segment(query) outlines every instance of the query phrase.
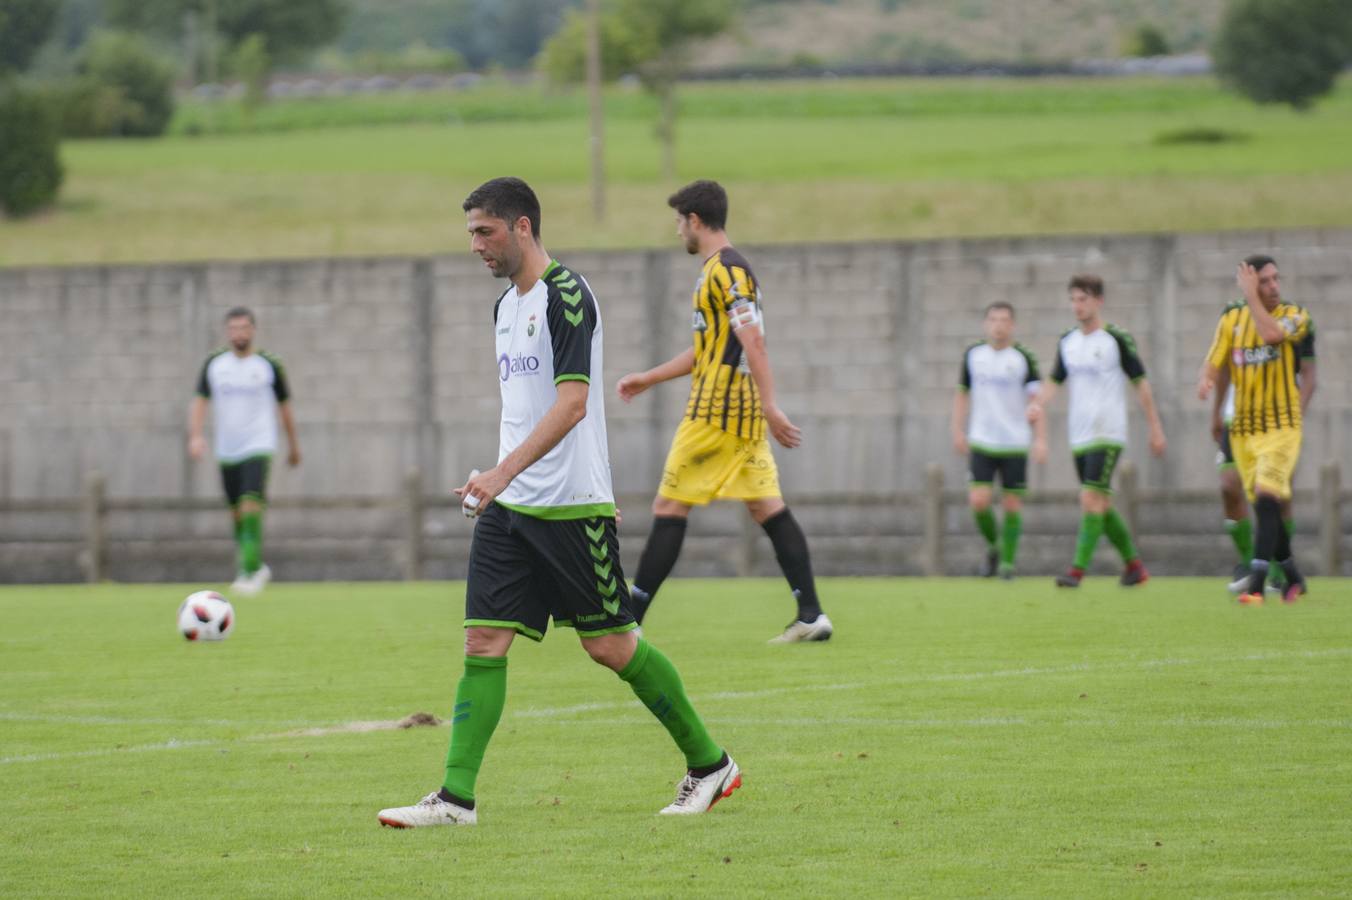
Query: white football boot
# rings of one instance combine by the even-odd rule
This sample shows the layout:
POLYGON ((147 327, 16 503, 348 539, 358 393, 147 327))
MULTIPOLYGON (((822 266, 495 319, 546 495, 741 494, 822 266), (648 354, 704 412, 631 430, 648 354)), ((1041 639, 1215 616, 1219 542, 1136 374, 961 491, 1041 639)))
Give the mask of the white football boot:
POLYGON ((250 576, 244 572, 240 571, 228 589, 229 593, 244 595, 250 590, 250 576))
POLYGON ((769 640, 769 644, 784 644, 800 642, 812 642, 829 640, 833 633, 833 626, 828 617, 823 613, 818 615, 814 621, 809 623, 796 620, 790 623, 781 634, 769 640))
POLYGON ((674 802, 660 810, 661 815, 688 815, 706 812, 719 800, 730 796, 742 783, 740 769, 729 755, 724 766, 704 777, 696 777, 687 773, 677 785, 677 794, 674 802))
POLYGON ((379 812, 378 819, 381 825, 398 828, 405 828, 444 825, 474 825, 477 821, 477 812, 473 809, 467 809, 456 804, 442 799, 437 792, 432 792, 413 806, 384 809, 379 812))
POLYGON ((255 572, 252 578, 254 586, 254 593, 260 593, 269 584, 272 579, 272 571, 268 565, 262 564, 259 569, 255 572))

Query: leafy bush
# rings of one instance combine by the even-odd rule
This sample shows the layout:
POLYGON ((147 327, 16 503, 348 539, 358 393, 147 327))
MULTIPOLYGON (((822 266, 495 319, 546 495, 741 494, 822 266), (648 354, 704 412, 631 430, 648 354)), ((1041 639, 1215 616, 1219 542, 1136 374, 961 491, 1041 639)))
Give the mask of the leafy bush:
POLYGON ((1301 110, 1314 100, 1330 91, 1343 67, 1352 59, 1352 4, 1344 0, 1230 0, 1211 53, 1218 72, 1225 82, 1256 103, 1284 103, 1301 110))
POLYGON ((174 65, 158 54, 140 36, 105 31, 97 35, 84 49, 78 66, 79 76, 77 82, 64 88, 61 115, 63 131, 71 136, 156 136, 164 133, 174 112, 174 65))
POLYGON ((12 217, 24 216, 52 203, 58 194, 64 173, 59 159, 58 146, 59 137, 55 118, 41 96, 12 85, 0 87, 0 210, 12 217))
POLYGON ((1125 39, 1123 47, 1124 55, 1129 57, 1148 58, 1168 55, 1171 51, 1169 44, 1162 30, 1154 24, 1144 22, 1137 25, 1125 39))

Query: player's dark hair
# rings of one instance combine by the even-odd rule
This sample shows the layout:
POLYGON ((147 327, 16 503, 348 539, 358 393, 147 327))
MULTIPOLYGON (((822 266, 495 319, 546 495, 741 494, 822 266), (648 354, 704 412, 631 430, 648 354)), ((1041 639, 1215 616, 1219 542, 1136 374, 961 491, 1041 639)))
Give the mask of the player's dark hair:
POLYGON ((996 301, 989 304, 986 308, 983 315, 989 315, 992 311, 999 310, 1003 310, 1007 311, 1012 319, 1016 317, 1013 305, 1007 301, 996 301))
POLYGON ((527 183, 517 177, 499 177, 486 182, 471 192, 462 205, 463 211, 468 212, 473 209, 480 209, 490 216, 501 219, 512 226, 523 216, 529 220, 532 236, 538 239, 541 234, 541 208, 537 196, 527 183))
POLYGON ((1078 274, 1069 279, 1068 290, 1079 290, 1098 298, 1104 298, 1104 281, 1100 276, 1089 274, 1078 274))
POLYGON ((1276 261, 1272 256, 1264 254, 1255 254, 1247 257, 1244 261, 1247 265, 1252 266, 1255 270, 1260 271, 1268 265, 1276 265, 1276 261))
POLYGON ((696 214, 706 226, 714 230, 721 230, 725 229, 728 213, 728 199, 725 189, 715 181, 707 180, 699 180, 682 187, 668 198, 667 204, 683 216, 696 214))
POLYGON ((232 307, 226 314, 224 321, 228 323, 230 321, 239 318, 247 318, 251 324, 256 324, 254 313, 249 308, 242 306, 232 307))

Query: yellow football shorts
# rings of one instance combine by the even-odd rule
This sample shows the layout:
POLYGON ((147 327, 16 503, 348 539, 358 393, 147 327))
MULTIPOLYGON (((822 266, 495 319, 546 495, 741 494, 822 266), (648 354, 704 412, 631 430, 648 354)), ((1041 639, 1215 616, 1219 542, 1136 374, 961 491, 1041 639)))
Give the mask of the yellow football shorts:
POLYGON ((659 495, 688 505, 704 505, 716 499, 751 500, 781 497, 777 468, 769 442, 765 439, 753 440, 729 434, 710 424, 686 419, 678 428, 664 466, 659 495))
POLYGON ((1289 499, 1292 494, 1292 477, 1298 461, 1302 439, 1302 431, 1297 428, 1280 428, 1248 435, 1231 434, 1231 444, 1233 456, 1249 500, 1253 501, 1259 488, 1282 499, 1289 499))

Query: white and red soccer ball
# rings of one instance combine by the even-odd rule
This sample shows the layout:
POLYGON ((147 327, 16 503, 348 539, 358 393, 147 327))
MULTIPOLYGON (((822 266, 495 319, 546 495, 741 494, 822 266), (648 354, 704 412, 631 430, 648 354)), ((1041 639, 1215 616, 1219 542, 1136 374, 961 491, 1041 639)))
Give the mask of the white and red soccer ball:
POLYGON ((235 626, 235 612, 230 602, 218 592, 206 590, 194 593, 187 597, 179 608, 177 622, 180 633, 189 641, 220 641, 229 636, 235 626))

